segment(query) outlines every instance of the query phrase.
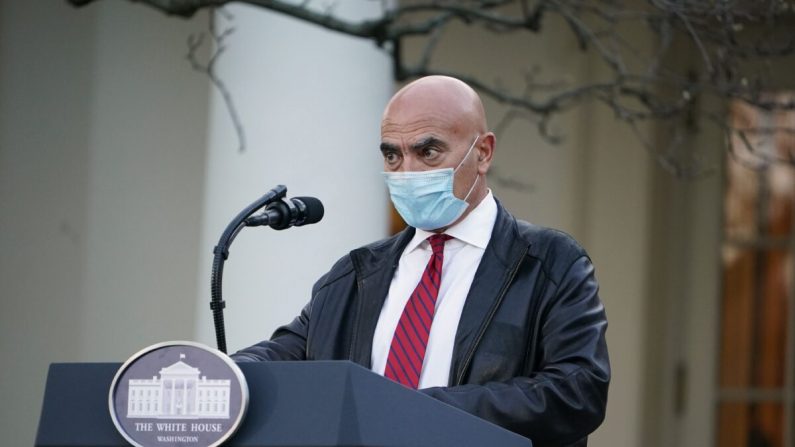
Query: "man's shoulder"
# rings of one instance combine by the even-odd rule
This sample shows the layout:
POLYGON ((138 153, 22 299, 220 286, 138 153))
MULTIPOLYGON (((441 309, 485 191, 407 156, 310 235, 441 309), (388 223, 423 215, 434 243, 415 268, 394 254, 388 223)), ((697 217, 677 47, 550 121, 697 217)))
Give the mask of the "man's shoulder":
POLYGON ((553 228, 541 226, 517 219, 517 229, 520 236, 523 240, 527 241, 530 247, 530 253, 536 256, 569 255, 578 257, 586 255, 585 251, 575 238, 569 234, 561 230, 553 228))
POLYGON ((364 245, 352 251, 351 253, 357 252, 358 253, 371 253, 375 255, 390 251, 404 239, 408 240, 413 234, 413 229, 408 228, 393 235, 364 245))
POLYGON ((585 250, 574 237, 567 233, 557 229, 534 224, 511 217, 514 223, 516 238, 523 245, 527 246, 526 256, 540 262, 543 268, 552 279, 556 281, 567 272, 570 266, 580 258, 588 256, 585 250))
POLYGON ((406 236, 405 231, 395 235, 378 240, 359 247, 339 258, 324 277, 324 283, 330 283, 355 272, 357 265, 362 266, 369 266, 376 265, 386 259, 389 253, 394 251, 396 248, 406 236))

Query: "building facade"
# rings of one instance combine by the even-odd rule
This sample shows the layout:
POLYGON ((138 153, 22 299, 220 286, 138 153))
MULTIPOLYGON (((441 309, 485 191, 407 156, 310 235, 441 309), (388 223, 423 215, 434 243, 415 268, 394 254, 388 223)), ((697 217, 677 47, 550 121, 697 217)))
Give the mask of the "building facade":
POLYGON ((130 379, 128 383, 128 418, 182 419, 219 418, 229 418, 230 380, 210 380, 205 376, 200 377, 200 370, 184 362, 184 354, 180 355, 181 360, 159 371, 160 378, 156 376, 151 379, 130 379))

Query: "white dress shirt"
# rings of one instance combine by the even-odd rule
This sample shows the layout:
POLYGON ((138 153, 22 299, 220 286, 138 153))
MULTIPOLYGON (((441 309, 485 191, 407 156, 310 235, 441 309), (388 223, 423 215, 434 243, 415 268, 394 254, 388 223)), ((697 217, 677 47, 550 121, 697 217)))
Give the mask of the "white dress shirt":
MULTIPOLYGON (((473 279, 491 235, 497 215, 497 205, 490 190, 487 195, 465 219, 444 231, 453 238, 445 242, 441 282, 436 303, 436 309, 430 332, 418 388, 448 385, 450 369, 456 333, 461 314, 473 279)), ((418 283, 430 259, 432 251, 427 238, 435 233, 417 229, 415 234, 402 253, 385 302, 382 308, 374 335, 372 350, 372 371, 383 375, 394 333, 405 306, 418 283)))

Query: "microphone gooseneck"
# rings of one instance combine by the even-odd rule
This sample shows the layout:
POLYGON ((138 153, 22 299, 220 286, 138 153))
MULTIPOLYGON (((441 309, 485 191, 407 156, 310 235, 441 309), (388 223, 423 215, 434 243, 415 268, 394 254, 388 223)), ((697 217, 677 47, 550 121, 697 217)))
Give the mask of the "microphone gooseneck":
POLYGON ((324 214, 324 208, 320 200, 312 197, 298 197, 290 199, 285 199, 287 188, 283 185, 278 185, 240 212, 227 226, 213 251, 214 255, 211 276, 211 296, 210 307, 212 312, 218 350, 227 353, 223 311, 225 304, 222 298, 222 285, 224 261, 229 257, 229 247, 239 232, 246 226, 257 226, 266 225, 278 230, 286 229, 292 226, 300 226, 319 222, 324 214), (252 217, 252 215, 265 206, 262 214, 252 217))

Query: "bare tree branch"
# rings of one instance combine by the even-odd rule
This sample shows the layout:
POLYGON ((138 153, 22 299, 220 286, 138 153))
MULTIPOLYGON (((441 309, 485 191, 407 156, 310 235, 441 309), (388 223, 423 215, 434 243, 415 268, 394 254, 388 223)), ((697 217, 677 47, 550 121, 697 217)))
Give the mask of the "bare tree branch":
MULTIPOLYGON (((206 75, 213 85, 221 95, 231 120, 238 139, 238 152, 244 152, 246 147, 245 131, 230 92, 226 85, 216 72, 216 63, 225 50, 224 42, 226 38, 234 32, 234 28, 228 27, 218 31, 216 27, 216 21, 212 12, 209 16, 209 28, 208 32, 212 41, 212 45, 210 57, 206 63, 200 62, 197 53, 203 45, 206 33, 193 34, 188 37, 188 51, 187 58, 193 69, 206 75)), ((228 19, 232 18, 230 14, 220 9, 216 11, 228 19)))
MULTIPOLYGON (((795 7, 786 0, 744 0, 711 2, 683 0, 409 0, 392 3, 381 0, 382 16, 365 20, 349 20, 336 16, 332 8, 319 9, 308 1, 298 3, 285 0, 237 0, 243 3, 279 13, 347 35, 371 40, 392 56, 396 80, 436 74, 456 76, 508 108, 525 111, 512 115, 510 119, 531 117, 540 134, 551 140, 559 140, 559 136, 551 135, 548 127, 551 117, 589 101, 596 101, 605 105, 637 134, 642 146, 655 154, 661 164, 677 175, 689 175, 701 168, 677 164, 673 159, 671 145, 685 145, 684 135, 698 127, 694 120, 709 124, 752 145, 745 135, 755 133, 754 129, 732 129, 727 123, 725 111, 729 102, 738 101, 768 111, 795 110, 795 101, 775 99, 766 94, 771 89, 775 63, 795 55, 795 7), (540 85, 533 75, 525 74, 527 85, 518 91, 508 89, 498 81, 484 79, 454 68, 435 66, 434 56, 449 27, 458 24, 468 25, 473 32, 540 34, 548 23, 564 23, 583 53, 595 52, 601 65, 599 74, 584 82, 540 85), (649 120, 684 127, 672 130, 674 137, 665 146, 643 135, 640 125, 649 120), (409 37, 426 39, 418 61, 408 61, 403 53, 403 41, 409 37), (675 52, 694 55, 701 61, 693 67, 681 63, 681 56, 675 52), (718 103, 714 109, 695 112, 694 104, 718 103), (637 45, 638 28, 642 29, 644 45, 637 45)), ((135 0, 171 15, 190 17, 201 9, 221 7, 233 0, 135 0)), ((204 68, 224 98, 236 122, 228 92, 218 80, 211 67, 223 50, 223 35, 215 36, 219 49, 204 68)), ((756 154, 771 162, 795 164, 794 156, 774 157, 756 154)), ((98 0, 67 0, 74 5, 81 6, 98 0)))

